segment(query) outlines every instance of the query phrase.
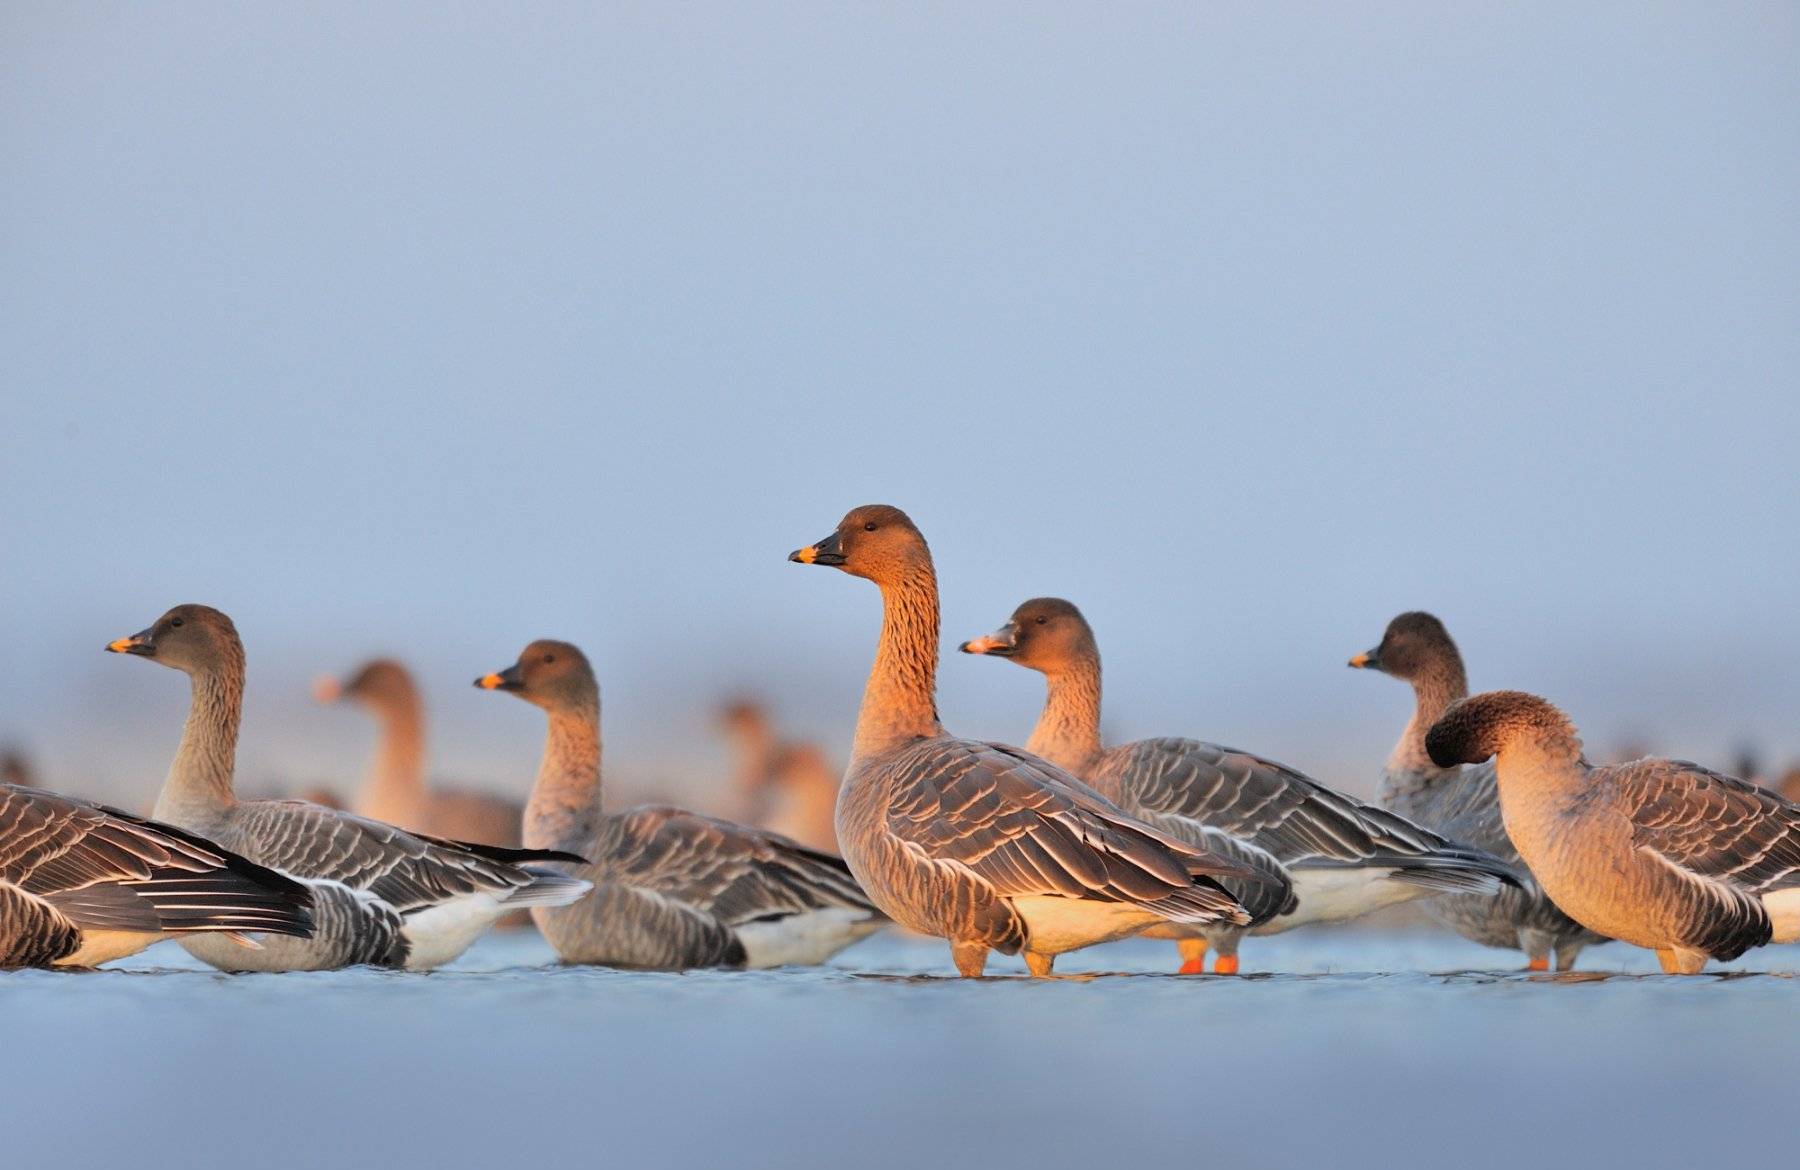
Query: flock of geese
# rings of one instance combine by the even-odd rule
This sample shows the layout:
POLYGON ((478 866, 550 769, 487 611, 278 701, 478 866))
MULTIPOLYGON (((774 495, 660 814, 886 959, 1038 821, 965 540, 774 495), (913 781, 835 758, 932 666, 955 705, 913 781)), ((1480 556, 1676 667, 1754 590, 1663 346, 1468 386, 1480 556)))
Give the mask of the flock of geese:
MULTIPOLYGON (((602 802, 600 692, 591 663, 574 644, 542 639, 475 685, 522 699, 544 712, 547 738, 526 805, 425 788, 421 705, 403 669, 377 661, 319 697, 363 703, 384 725, 381 753, 353 812, 316 800, 239 800, 233 781, 245 676, 244 648, 229 617, 204 605, 181 605, 107 648, 185 673, 192 696, 176 757, 149 819, 16 783, 0 784, 0 967, 92 967, 169 938, 222 971, 320 970, 361 964, 424 971, 453 960, 500 920, 526 911, 563 962, 658 970, 814 965, 890 923, 947 941, 959 974, 980 977, 991 951, 1021 955, 1033 976, 1051 975, 1058 954, 1139 934, 1175 941, 1184 974, 1238 972, 1242 938, 1343 919, 1416 898, 1441 923, 1481 944, 1523 951, 1531 970, 1569 969, 1587 944, 1614 939, 1654 950, 1666 972, 1692 973, 1761 945, 1800 939, 1800 806, 1750 783, 1672 759, 1593 767, 1569 718, 1546 700, 1516 690, 1469 695, 1462 660, 1444 625, 1424 612, 1395 617, 1378 645, 1348 663, 1410 682, 1416 708, 1386 766, 1380 806, 1359 801, 1261 755, 1175 736, 1108 745, 1101 738, 1101 662, 1095 634, 1076 606, 1052 597, 1026 601, 994 632, 960 644, 965 653, 1008 659, 1045 676, 1046 703, 1024 748, 954 736, 938 720, 939 592, 927 542, 903 511, 878 504, 853 509, 828 537, 789 556, 875 582, 883 601, 882 625, 832 823, 797 815, 792 835, 653 804, 612 812, 602 802)), ((801 811, 829 806, 833 781, 823 759, 777 748, 765 724, 736 710, 727 727, 809 785, 801 811)), ((761 776, 748 776, 743 794, 769 800, 761 776)))

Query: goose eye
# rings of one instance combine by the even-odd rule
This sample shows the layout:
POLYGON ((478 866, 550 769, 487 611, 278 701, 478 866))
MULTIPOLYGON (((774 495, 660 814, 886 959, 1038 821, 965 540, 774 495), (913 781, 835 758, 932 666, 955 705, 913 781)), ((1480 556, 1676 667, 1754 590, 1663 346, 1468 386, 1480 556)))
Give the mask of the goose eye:
POLYGON ((1043 616, 1038 616, 1035 620, 1036 624, 1041 626, 1047 624, 1047 619, 1043 616))
POLYGON ((542 661, 547 664, 555 662, 555 654, 544 654, 542 661))
POLYGON ((171 619, 170 623, 171 627, 181 627, 183 624, 183 619, 178 617, 171 619))
POLYGON ((876 530, 877 526, 875 522, 868 522, 863 526, 865 531, 872 532, 876 530))

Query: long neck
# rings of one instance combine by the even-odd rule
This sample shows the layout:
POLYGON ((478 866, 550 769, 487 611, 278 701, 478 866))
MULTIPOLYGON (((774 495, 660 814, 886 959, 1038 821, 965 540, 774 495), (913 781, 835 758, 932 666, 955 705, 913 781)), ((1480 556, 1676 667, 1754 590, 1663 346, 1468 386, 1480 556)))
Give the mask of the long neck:
POLYGON ((601 821, 601 743, 599 703, 554 709, 549 714, 547 737, 540 768, 524 814, 523 843, 529 849, 561 849, 586 855, 595 841, 601 821))
POLYGON ((1510 827, 1518 818, 1560 810, 1582 795, 1592 768, 1583 756, 1582 743, 1566 720, 1558 725, 1536 726, 1510 735, 1497 754, 1497 779, 1503 815, 1510 827))
POLYGON ((1433 764, 1425 748, 1426 735, 1451 704, 1467 696, 1468 690, 1465 671, 1460 661, 1445 660, 1434 663, 1412 681, 1415 694, 1415 711, 1393 751, 1387 764, 1389 773, 1437 774, 1446 771, 1433 764))
POLYGON ((880 640, 860 710, 853 749, 857 758, 872 755, 906 741, 938 735, 941 730, 935 707, 935 685, 940 627, 938 590, 930 562, 912 568, 900 580, 880 585, 885 609, 880 640))
POLYGON ((424 772, 424 720, 422 706, 416 694, 408 693, 380 704, 375 710, 380 726, 378 745, 358 803, 369 815, 382 820, 402 819, 415 809, 425 795, 424 772))
POLYGON ((218 667, 191 674, 191 704, 182 737, 153 815, 182 827, 203 823, 235 804, 232 785, 244 685, 242 654, 218 667))
POLYGON ((1027 745, 1028 750, 1080 777, 1100 752, 1101 670, 1099 655, 1079 655, 1066 667, 1046 674, 1047 694, 1046 703, 1027 745))

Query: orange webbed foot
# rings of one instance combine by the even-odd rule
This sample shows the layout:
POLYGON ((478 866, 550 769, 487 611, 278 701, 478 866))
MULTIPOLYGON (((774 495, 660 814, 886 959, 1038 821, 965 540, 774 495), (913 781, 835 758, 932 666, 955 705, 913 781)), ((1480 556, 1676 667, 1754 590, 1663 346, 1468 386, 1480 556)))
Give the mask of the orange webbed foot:
POLYGON ((1223 975, 1236 975, 1239 971, 1239 958, 1235 955, 1220 955, 1215 960, 1213 970, 1214 974, 1223 975))
POLYGON ((1531 957, 1526 970, 1530 972, 1548 972, 1550 969, 1550 962, 1548 957, 1531 957))
POLYGON ((1204 959, 1191 959, 1184 962, 1179 969, 1178 974, 1183 975, 1196 975, 1205 973, 1204 959))

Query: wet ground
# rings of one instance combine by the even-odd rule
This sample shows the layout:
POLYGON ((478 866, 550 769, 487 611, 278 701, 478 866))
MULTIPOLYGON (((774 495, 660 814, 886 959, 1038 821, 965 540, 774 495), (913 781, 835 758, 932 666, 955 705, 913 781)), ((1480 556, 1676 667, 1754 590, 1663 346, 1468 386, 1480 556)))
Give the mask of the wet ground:
POLYGON ((1800 948, 1764 948, 1713 977, 1661 977, 1650 955, 1617 945, 1591 950, 1574 976, 1532 976, 1501 970, 1511 957, 1432 933, 1313 932, 1245 942, 1245 977, 1173 977, 1173 946, 1138 940, 1064 958, 1071 979, 1031 983, 1010 960, 979 984, 954 980, 941 943, 873 938, 822 970, 667 975, 553 967, 540 939, 527 932, 487 938, 453 967, 423 977, 372 971, 220 976, 166 944, 106 973, 0 975, 0 1145, 6 1166, 492 1167, 1123 1166, 1344 1167, 1699 1166, 1790 1162, 1800 1136, 1800 948))

